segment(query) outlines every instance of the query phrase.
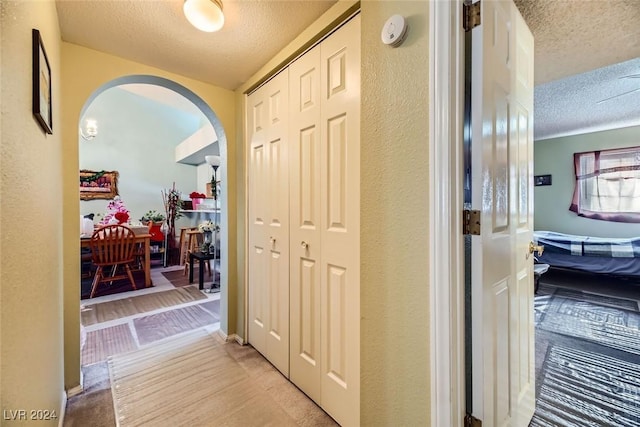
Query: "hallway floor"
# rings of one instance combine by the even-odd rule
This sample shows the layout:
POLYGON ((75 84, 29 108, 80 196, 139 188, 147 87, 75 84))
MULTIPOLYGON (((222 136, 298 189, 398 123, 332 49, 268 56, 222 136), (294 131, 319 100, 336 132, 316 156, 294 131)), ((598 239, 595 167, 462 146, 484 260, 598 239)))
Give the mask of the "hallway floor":
MULTIPOLYGON (((99 427, 116 425, 109 370, 106 360, 109 355, 147 347, 182 336, 200 328, 222 342, 219 334, 219 294, 202 293, 206 297, 198 300, 93 324, 86 327, 87 337, 82 354, 83 392, 68 399, 63 426, 86 426, 99 427), (167 319, 171 319, 174 314, 179 314, 180 324, 167 329, 167 319), (182 312, 197 309, 200 314, 185 316, 182 312), (109 345, 95 338, 101 336, 108 337, 109 345), (140 332, 141 323, 146 331, 151 330, 155 333, 140 332)), ((326 426, 338 425, 326 413, 290 382, 250 345, 242 346, 234 342, 221 343, 225 351, 231 356, 228 360, 229 368, 240 366, 256 386, 266 391, 281 410, 272 412, 279 414, 278 419, 268 419, 270 425, 326 426)), ((165 269, 152 269, 154 287, 131 293, 123 293, 81 301, 83 306, 124 299, 143 294, 169 291, 176 288, 160 273, 177 268, 171 267, 165 269)), ((256 419, 256 426, 265 424, 265 419, 256 419)), ((213 418, 207 426, 220 425, 213 418)), ((204 405, 216 405, 215 401, 209 400, 204 405)), ((239 397, 237 407, 243 406, 239 397)), ((242 427, 247 427, 247 422, 241 422, 242 427)), ((225 423, 228 427, 234 424, 225 423)))

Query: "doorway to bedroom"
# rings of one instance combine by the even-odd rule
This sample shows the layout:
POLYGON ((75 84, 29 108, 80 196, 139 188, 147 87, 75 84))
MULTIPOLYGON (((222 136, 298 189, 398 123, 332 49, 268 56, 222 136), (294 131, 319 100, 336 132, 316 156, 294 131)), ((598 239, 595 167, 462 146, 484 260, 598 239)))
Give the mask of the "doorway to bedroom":
MULTIPOLYGON (((578 181, 583 181, 586 187, 598 188, 577 177, 575 163, 582 156, 592 154, 600 159, 608 151, 628 150, 638 144, 640 126, 625 126, 611 122, 612 129, 585 129, 568 134, 541 138, 535 142, 534 176, 550 176, 548 184, 534 187, 536 242, 546 247, 540 261, 551 265, 549 272, 542 275, 540 288, 535 298, 537 395, 538 401, 536 416, 538 423, 570 419, 594 425, 638 425, 640 421, 637 410, 640 400, 637 384, 640 367, 636 362, 640 353, 640 317, 637 310, 640 297, 640 281, 635 240, 640 234, 640 224, 589 218, 569 209, 574 202, 574 191, 578 181), (560 386, 566 387, 564 400, 559 400, 560 386), (629 389, 628 393, 616 393, 619 387, 629 389), (615 411, 626 414, 619 417, 615 411)), ((545 90, 553 91, 558 86, 583 87, 595 74, 608 76, 608 80, 617 80, 640 66, 640 61, 637 59, 547 84, 545 90)), ((611 170, 613 177, 599 172, 610 168, 602 166, 583 176, 588 180, 600 175, 606 186, 611 190, 621 180, 629 182, 632 167, 621 173, 611 170)), ((596 104, 583 102, 583 110, 593 109, 596 104)), ((605 196, 605 191, 595 191, 594 195, 605 196)))

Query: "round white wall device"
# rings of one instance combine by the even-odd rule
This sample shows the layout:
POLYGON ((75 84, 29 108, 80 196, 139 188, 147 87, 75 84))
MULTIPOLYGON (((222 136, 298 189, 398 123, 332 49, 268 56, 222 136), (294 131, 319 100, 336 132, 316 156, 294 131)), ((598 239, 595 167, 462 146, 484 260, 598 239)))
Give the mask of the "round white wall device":
POLYGON ((397 47, 403 42, 406 35, 407 30, 407 26, 406 21, 404 17, 400 15, 392 15, 386 22, 383 27, 381 35, 382 41, 384 44, 389 45, 393 47, 397 47))

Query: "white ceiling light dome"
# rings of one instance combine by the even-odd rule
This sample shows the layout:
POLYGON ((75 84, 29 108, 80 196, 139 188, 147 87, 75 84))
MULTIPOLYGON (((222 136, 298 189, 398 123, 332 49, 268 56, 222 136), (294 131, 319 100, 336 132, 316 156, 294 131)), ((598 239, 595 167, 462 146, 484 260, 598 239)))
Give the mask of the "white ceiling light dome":
POLYGON ((221 0, 185 0, 183 7, 184 14, 189 22, 196 28, 205 32, 214 32, 220 30, 224 24, 224 18, 221 0))

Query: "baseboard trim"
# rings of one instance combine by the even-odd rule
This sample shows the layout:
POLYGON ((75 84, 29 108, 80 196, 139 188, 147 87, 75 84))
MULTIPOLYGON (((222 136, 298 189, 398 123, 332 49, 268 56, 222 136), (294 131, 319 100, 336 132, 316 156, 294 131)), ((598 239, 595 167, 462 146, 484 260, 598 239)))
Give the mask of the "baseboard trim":
POLYGON ((67 390, 65 394, 66 398, 70 398, 80 394, 84 391, 83 385, 84 381, 84 375, 82 369, 80 369, 80 376, 79 385, 78 385, 67 390))
POLYGON ((229 342, 234 341, 241 345, 244 345, 245 343, 242 337, 241 337, 236 334, 234 334, 228 335, 221 330, 217 330, 219 335, 225 342, 229 342))
POLYGON ((70 389, 66 392, 66 396, 69 398, 73 397, 82 393, 83 391, 83 387, 81 384, 70 389))
POLYGON ((66 390, 62 390, 61 408, 60 408, 58 420, 58 427, 63 427, 64 423, 64 419, 66 414, 67 394, 66 390))

